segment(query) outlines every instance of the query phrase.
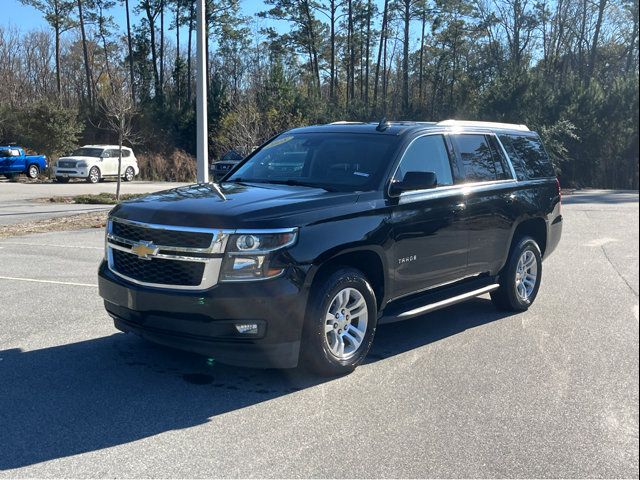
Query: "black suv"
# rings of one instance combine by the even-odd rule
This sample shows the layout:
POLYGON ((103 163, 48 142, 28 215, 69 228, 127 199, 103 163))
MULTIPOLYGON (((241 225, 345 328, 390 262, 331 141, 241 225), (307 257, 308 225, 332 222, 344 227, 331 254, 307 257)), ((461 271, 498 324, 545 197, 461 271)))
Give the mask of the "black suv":
POLYGON ((520 125, 449 121, 438 123, 413 122, 369 124, 338 123, 290 130, 270 140, 235 167, 219 184, 200 184, 154 194, 118 205, 111 212, 107 226, 105 259, 99 270, 99 292, 118 330, 133 332, 155 342, 208 355, 224 363, 258 367, 295 367, 300 360, 320 374, 348 373, 365 359, 378 324, 408 319, 488 292, 497 308, 515 311, 526 310, 535 299, 541 282, 542 262, 557 246, 562 231, 561 192, 551 164, 537 134, 520 125))

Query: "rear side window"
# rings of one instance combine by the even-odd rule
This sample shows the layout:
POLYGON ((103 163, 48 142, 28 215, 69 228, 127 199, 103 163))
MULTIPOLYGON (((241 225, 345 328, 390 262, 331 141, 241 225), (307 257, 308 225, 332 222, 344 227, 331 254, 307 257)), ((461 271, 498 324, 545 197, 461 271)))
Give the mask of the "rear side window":
POLYGON ((410 171, 417 172, 436 172, 438 185, 453 185, 453 179, 451 166, 447 149, 442 135, 429 135, 418 138, 412 142, 405 152, 395 175, 394 180, 401 181, 406 173, 410 171))
POLYGON ((519 180, 525 180, 538 178, 555 177, 555 172, 551 162, 546 153, 539 138, 530 136, 508 135, 500 135, 500 139, 511 160, 518 179, 519 180))
POLYGON ((452 139, 461 159, 462 163, 464 182, 477 182, 503 180, 509 178, 503 162, 496 148, 491 145, 487 136, 478 134, 460 134, 456 135, 452 135, 452 139))

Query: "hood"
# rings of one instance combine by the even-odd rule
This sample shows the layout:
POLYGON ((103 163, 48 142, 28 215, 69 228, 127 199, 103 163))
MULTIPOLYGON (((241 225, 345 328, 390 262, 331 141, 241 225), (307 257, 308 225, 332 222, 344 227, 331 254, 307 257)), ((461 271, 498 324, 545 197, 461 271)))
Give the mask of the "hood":
POLYGON ((202 228, 227 228, 231 229, 254 228, 280 228, 300 226, 343 214, 349 214, 354 208, 358 197, 357 193, 329 192, 318 188, 265 184, 225 183, 219 187, 227 200, 222 199, 212 184, 197 184, 156 193, 120 204, 111 211, 111 215, 121 218, 140 222, 202 228))

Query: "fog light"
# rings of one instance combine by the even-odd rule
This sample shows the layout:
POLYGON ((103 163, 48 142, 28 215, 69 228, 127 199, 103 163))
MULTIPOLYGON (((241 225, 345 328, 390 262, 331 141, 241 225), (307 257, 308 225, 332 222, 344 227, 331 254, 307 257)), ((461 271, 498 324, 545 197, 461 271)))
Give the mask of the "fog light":
POLYGON ((258 325, 254 323, 248 323, 244 324, 235 324, 235 327, 237 331, 241 334, 258 334, 258 325))

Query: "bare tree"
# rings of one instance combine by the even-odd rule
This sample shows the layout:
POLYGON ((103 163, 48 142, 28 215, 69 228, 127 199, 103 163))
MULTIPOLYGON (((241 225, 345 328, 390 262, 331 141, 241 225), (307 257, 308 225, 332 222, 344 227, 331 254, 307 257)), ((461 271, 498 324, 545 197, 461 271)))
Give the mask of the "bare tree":
POLYGON ((122 173, 121 169, 122 165, 122 146, 125 141, 131 144, 139 140, 133 125, 133 120, 137 114, 137 110, 131 95, 131 88, 125 80, 111 77, 111 88, 107 89, 100 99, 100 106, 102 114, 102 127, 116 134, 118 138, 118 150, 119 148, 116 194, 116 200, 119 200, 120 196, 122 173))

